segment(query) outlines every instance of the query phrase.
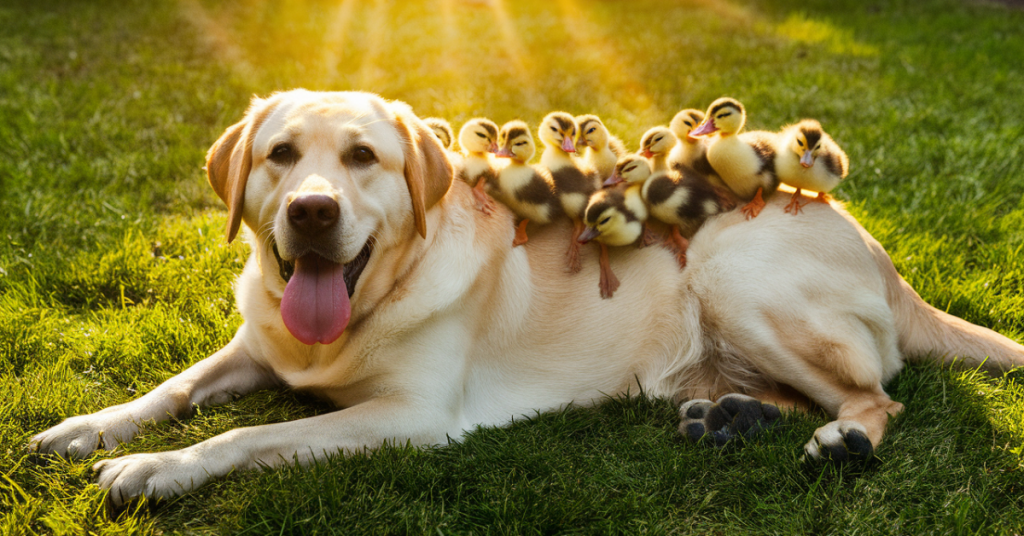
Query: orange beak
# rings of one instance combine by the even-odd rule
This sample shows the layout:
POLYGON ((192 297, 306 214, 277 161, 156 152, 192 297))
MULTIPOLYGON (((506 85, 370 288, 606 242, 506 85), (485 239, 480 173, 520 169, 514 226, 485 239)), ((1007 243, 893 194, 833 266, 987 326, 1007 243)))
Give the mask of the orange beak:
POLYGON ((563 134, 563 138, 561 147, 564 152, 571 153, 575 153, 576 149, 571 137, 563 134))
POLYGON ((813 166, 814 162, 814 158, 810 149, 806 149, 803 153, 800 160, 800 164, 805 168, 809 168, 813 166))
POLYGON ((587 226, 577 239, 578 243, 585 244, 597 237, 601 234, 595 227, 587 226))
POLYGON ((698 137, 708 135, 713 133, 719 130, 715 125, 713 121, 707 121, 698 126, 698 127, 689 133, 689 137, 698 137))

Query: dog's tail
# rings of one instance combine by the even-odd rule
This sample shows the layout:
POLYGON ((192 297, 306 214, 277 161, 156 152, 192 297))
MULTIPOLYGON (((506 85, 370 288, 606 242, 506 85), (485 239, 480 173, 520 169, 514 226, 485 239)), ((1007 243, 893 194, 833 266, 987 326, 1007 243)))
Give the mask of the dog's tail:
POLYGON ((942 311, 926 303, 899 274, 888 255, 877 241, 869 237, 868 244, 886 283, 887 300, 894 314, 900 352, 910 360, 933 361, 949 363, 955 360, 969 367, 980 367, 991 372, 1000 372, 1024 365, 1024 346, 992 330, 978 326, 942 311))

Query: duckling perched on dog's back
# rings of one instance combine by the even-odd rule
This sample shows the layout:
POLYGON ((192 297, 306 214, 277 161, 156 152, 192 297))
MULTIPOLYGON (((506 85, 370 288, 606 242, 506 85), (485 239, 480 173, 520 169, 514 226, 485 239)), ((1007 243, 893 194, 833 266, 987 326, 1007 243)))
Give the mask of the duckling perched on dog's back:
POLYGON ((491 153, 497 151, 498 126, 493 122, 484 118, 475 118, 466 122, 460 130, 459 137, 459 144, 462 149, 464 158, 459 178, 473 187, 473 194, 477 201, 478 209, 486 214, 490 214, 494 208, 493 202, 486 193, 484 188, 488 181, 493 181, 496 175, 497 165, 491 153))
POLYGON ((575 273, 581 269, 578 238, 583 229, 582 221, 583 213, 590 195, 600 187, 596 172, 588 168, 581 169, 582 162, 569 155, 576 153, 574 141, 578 128, 572 115, 564 112, 552 112, 545 117, 540 126, 538 133, 540 138, 546 147, 541 158, 541 164, 550 171, 555 186, 557 195, 565 213, 574 221, 573 232, 567 254, 568 271, 575 273))
POLYGON ((709 182, 716 187, 727 188, 711 166, 707 158, 707 140, 703 138, 696 138, 690 135, 703 121, 705 116, 703 111, 695 109, 684 109, 674 116, 669 127, 679 142, 671 151, 668 159, 669 167, 674 170, 680 171, 682 167, 689 167, 708 178, 709 182))
POLYGON ((625 146, 619 138, 611 135, 598 116, 591 114, 575 117, 579 130, 579 146, 585 147, 584 161, 597 172, 601 181, 609 178, 612 174, 618 158, 626 153, 625 146))
POLYGON ((496 186, 498 198, 522 219, 518 225, 513 247, 527 242, 526 226, 531 221, 538 224, 546 224, 562 214, 562 208, 556 195, 554 183, 546 168, 531 166, 527 163, 535 153, 535 146, 531 132, 525 122, 516 120, 503 125, 498 135, 499 149, 495 156, 511 158, 511 162, 497 173, 496 186))
POLYGON ((792 210, 795 216, 801 210, 800 197, 803 189, 819 192, 815 200, 824 203, 828 202, 827 193, 837 186, 848 174, 849 160, 846 154, 822 128, 818 121, 811 119, 805 119, 796 124, 784 128, 779 136, 775 167, 779 180, 796 188, 790 202, 786 207, 786 213, 792 210))
POLYGON ((577 240, 584 244, 594 239, 600 244, 600 277, 599 286, 602 298, 610 298, 621 284, 612 271, 609 262, 608 246, 626 246, 637 242, 644 234, 647 209, 637 190, 639 185, 626 182, 597 191, 590 198, 584 214, 584 223, 586 227, 577 240))
POLYGON ((446 150, 452 150, 454 142, 454 132, 449 122, 442 118, 433 117, 423 118, 423 122, 429 127, 431 131, 438 139, 446 150))
POLYGON ((740 134, 746 119, 746 113, 742 104, 735 99, 724 97, 712 102, 702 124, 689 135, 696 137, 716 134, 709 142, 706 155, 712 167, 725 184, 738 198, 749 201, 742 209, 748 219, 756 217, 765 205, 764 198, 775 192, 779 184, 774 167, 776 135, 768 132, 756 131, 740 134))
POLYGON ((650 129, 642 135, 640 146, 640 153, 646 158, 650 159, 650 166, 653 173, 665 172, 669 171, 668 156, 673 147, 677 144, 676 135, 669 129, 662 126, 658 126, 650 129))

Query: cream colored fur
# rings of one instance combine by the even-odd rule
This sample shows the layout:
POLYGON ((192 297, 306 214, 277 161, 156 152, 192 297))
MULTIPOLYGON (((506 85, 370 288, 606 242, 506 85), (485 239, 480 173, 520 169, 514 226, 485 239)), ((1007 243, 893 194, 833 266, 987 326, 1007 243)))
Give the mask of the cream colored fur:
POLYGON ((442 444, 479 426, 501 426, 520 416, 598 401, 628 392, 679 399, 739 392, 785 403, 780 384, 790 385, 837 419, 819 431, 817 440, 829 441, 846 429, 863 430, 877 446, 889 415, 902 408, 881 390, 909 357, 943 359, 959 355, 997 370, 1024 364, 1024 348, 991 331, 954 318, 926 305, 898 275, 882 248, 839 205, 810 204, 798 219, 783 213, 783 201, 772 199, 758 218, 747 222, 738 210, 711 218, 690 242, 688 267, 680 272, 673 254, 662 248, 621 248, 611 252, 611 266, 624 282, 610 302, 592 289, 599 272, 595 248, 584 248, 583 274, 565 273, 564 245, 570 230, 566 223, 541 227, 523 247, 512 248, 513 216, 503 208, 488 216, 476 209, 469 186, 455 180, 447 195, 426 211, 426 238, 418 235, 402 169, 406 163, 395 119, 403 106, 368 95, 297 92, 275 96, 276 107, 256 131, 244 215, 252 253, 234 289, 245 323, 226 347, 136 400, 89 415, 72 417, 32 439, 36 450, 80 457, 131 440, 143 423, 187 416, 193 405, 219 404, 257 389, 280 385, 321 395, 344 409, 300 420, 233 430, 182 450, 113 457, 96 463, 99 484, 117 506, 138 495, 169 498, 235 470, 255 469, 376 448, 386 441, 419 445, 442 444), (305 187, 335 196, 342 207, 342 225, 328 242, 345 262, 372 236, 377 243, 352 297, 352 318, 342 337, 332 344, 307 346, 292 338, 282 322, 279 306, 284 285, 268 243, 272 237, 282 244, 287 234, 280 219, 287 198, 305 187), (261 157, 282 136, 291 136, 304 156, 288 174, 273 170, 261 157), (374 147, 379 164, 358 171, 338 160, 339 151, 357 139, 374 147))

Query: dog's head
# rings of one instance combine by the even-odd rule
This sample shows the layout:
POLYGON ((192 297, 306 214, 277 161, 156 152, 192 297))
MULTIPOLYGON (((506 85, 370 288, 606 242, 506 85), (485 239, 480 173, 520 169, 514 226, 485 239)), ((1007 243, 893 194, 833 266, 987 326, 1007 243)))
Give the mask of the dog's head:
POLYGON ((406 104, 359 92, 324 93, 296 90, 254 100, 242 121, 228 128, 208 152, 206 168, 210 184, 228 207, 227 240, 233 241, 243 220, 255 233, 258 247, 274 253, 282 279, 287 281, 281 304, 283 321, 294 336, 307 344, 332 342, 343 332, 351 313, 349 299, 374 248, 414 238, 413 231, 427 237, 427 210, 440 201, 451 185, 454 172, 440 144, 406 104))

